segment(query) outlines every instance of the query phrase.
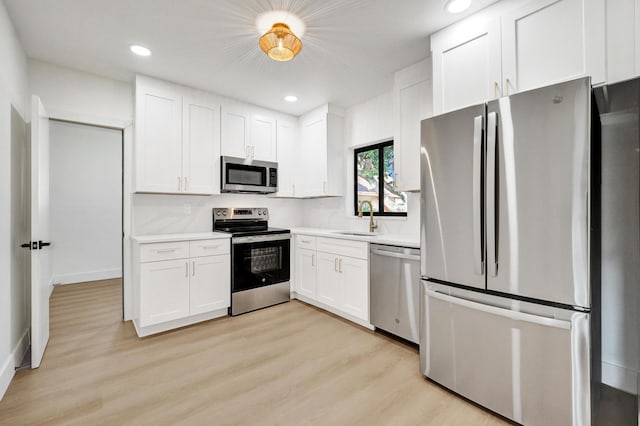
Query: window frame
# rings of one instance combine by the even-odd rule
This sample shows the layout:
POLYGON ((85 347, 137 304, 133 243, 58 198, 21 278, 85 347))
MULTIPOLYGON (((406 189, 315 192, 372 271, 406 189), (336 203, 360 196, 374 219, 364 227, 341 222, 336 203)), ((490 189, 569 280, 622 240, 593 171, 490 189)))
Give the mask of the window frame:
MULTIPOLYGON (((354 170, 353 177, 354 215, 358 216, 358 175, 357 158, 359 153, 379 149, 378 158, 379 184, 378 191, 378 212, 373 212, 373 216, 382 217, 407 217, 407 212, 384 212, 384 148, 389 146, 394 147, 394 139, 389 140, 357 148, 354 149, 353 160, 353 166, 354 170)), ((369 215, 369 212, 363 212, 363 215, 369 215)), ((394 151, 394 164, 395 162, 395 148, 394 151)), ((395 163, 394 165, 394 175, 395 173, 395 163)))

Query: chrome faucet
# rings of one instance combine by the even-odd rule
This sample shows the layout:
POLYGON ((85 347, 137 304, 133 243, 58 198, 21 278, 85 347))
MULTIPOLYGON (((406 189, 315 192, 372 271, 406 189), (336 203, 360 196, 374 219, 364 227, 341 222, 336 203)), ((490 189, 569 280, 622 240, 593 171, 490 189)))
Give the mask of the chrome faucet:
POLYGON ((371 202, 367 200, 363 200, 365 201, 360 202, 358 206, 358 217, 361 218, 363 217, 363 213, 362 208, 365 203, 369 205, 370 211, 370 215, 369 232, 373 233, 376 228, 378 227, 376 223, 374 223, 373 218, 373 207, 371 202))

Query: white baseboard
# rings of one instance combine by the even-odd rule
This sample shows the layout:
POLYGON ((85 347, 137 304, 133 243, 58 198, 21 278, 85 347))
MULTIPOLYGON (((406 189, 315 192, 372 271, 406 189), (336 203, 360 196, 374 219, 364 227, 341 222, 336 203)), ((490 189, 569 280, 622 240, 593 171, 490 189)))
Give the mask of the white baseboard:
POLYGON ((15 374, 15 369, 21 362, 29 346, 29 329, 26 329, 23 334, 20 340, 12 351, 2 364, 0 368, 0 401, 3 398, 9 386, 11 381, 15 374))
POLYGON ((53 277, 53 282, 56 284, 67 284, 110 279, 123 277, 121 268, 116 269, 93 271, 57 275, 53 277))
POLYGON ((607 385, 623 391, 630 394, 635 395, 638 393, 637 384, 638 376, 639 372, 630 369, 606 362, 602 362, 602 382, 607 385))

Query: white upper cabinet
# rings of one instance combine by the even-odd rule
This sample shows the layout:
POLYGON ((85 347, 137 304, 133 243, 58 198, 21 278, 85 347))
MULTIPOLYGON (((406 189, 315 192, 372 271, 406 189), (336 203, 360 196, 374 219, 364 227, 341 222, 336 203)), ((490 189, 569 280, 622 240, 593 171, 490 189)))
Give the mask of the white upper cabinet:
POLYGON ((296 197, 308 197, 339 196, 343 194, 345 150, 343 142, 343 120, 344 112, 338 108, 331 105, 326 105, 303 115, 300 119, 300 139, 297 177, 296 182, 296 197))
POLYGON ((250 158, 250 142, 249 138, 250 128, 250 117, 248 111, 241 108, 231 108, 226 106, 222 108, 221 119, 221 147, 222 155, 241 158, 250 158))
POLYGON ((437 114, 480 103, 500 96, 501 67, 500 20, 496 18, 470 18, 436 33, 432 37, 433 79, 433 112, 437 114))
POLYGON ((234 107, 222 106, 222 128, 221 145, 222 155, 241 158, 249 160, 269 161, 273 162, 277 161, 276 120, 262 113, 253 113, 250 106, 234 107))
POLYGON ((394 166, 397 188, 402 191, 420 191, 420 121, 432 115, 433 108, 432 89, 432 66, 431 59, 429 58, 395 73, 393 95, 394 109, 394 166))
POLYGON ((219 191, 220 185, 217 165, 220 154, 220 125, 219 106, 204 96, 184 96, 183 101, 183 167, 184 180, 183 185, 184 192, 195 194, 213 194, 219 191))
POLYGON ((640 75, 640 0, 606 0, 606 50, 607 82, 612 83, 630 79, 640 75))
POLYGON ((587 75, 592 76, 592 84, 605 82, 604 35, 604 0, 534 0, 505 14, 502 18, 502 42, 504 95, 587 75))
POLYGON ((278 160, 278 188, 277 197, 295 197, 295 187, 297 172, 297 160, 298 156, 297 145, 297 123, 291 121, 277 120, 276 133, 278 160))
POLYGON ((251 146, 251 158, 262 161, 277 162, 277 144, 276 119, 262 114, 252 114, 251 119, 251 130, 250 134, 251 146))
POLYGON ((159 84, 144 84, 148 80, 138 78, 136 84, 135 155, 135 183, 137 192, 157 192, 170 193, 181 192, 182 184, 182 144, 181 137, 182 115, 182 98, 180 93, 167 85, 159 84))
POLYGON ((135 192, 194 194, 213 194, 219 192, 219 184, 217 180, 216 165, 219 161, 219 142, 220 126, 219 105, 211 100, 206 94, 194 94, 193 90, 138 75, 136 79, 135 139, 135 192))
POLYGON ((532 0, 525 3, 504 0, 433 35, 432 34, 434 114, 438 114, 522 91, 588 75, 592 76, 592 84, 605 82, 605 0, 532 0))

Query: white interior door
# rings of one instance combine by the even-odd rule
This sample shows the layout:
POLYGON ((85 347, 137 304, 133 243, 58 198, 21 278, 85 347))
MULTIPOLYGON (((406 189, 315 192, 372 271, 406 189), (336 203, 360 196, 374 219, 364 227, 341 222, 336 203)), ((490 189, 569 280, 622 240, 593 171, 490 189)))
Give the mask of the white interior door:
POLYGON ((49 118, 38 96, 32 96, 31 148, 31 289, 31 362, 32 368, 39 368, 49 337, 49 299, 52 273, 48 246, 50 233, 49 212, 49 118))

